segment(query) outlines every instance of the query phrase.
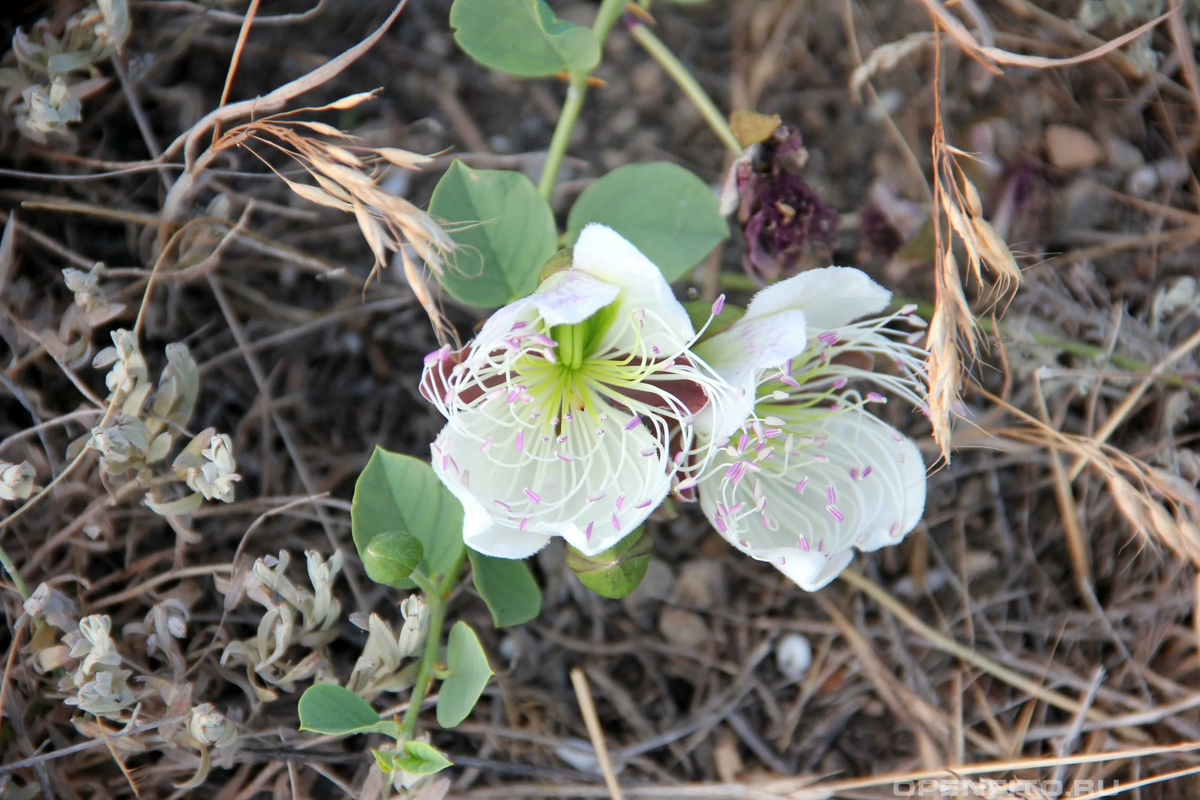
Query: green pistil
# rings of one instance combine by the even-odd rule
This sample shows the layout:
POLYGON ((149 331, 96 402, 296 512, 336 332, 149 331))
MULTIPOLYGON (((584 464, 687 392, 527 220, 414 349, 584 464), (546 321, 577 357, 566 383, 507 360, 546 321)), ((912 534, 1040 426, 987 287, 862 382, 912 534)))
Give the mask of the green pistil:
POLYGON ((560 365, 573 371, 581 368, 585 360, 594 355, 612 324, 615 318, 617 303, 613 302, 601 309, 582 322, 575 324, 553 326, 550 331, 550 337, 558 343, 555 353, 560 365))

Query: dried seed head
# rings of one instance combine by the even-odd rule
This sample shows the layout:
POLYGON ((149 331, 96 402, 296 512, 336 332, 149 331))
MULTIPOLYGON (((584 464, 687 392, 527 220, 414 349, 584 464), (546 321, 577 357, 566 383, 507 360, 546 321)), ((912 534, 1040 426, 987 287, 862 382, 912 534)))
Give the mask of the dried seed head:
POLYGON ((0 461, 0 500, 14 501, 18 499, 25 500, 29 498, 34 490, 34 484, 35 472, 32 466, 26 461, 16 464, 0 461))
POLYGON ((225 748, 235 743, 238 735, 236 725, 227 717, 219 712, 210 704, 205 703, 194 707, 189 713, 187 723, 188 732, 195 740, 207 747, 225 748))

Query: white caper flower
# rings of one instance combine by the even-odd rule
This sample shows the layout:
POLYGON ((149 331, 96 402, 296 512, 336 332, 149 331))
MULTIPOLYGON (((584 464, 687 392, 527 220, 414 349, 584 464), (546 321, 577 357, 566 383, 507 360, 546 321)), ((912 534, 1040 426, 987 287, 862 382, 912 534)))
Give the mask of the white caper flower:
POLYGON ((26 460, 17 465, 0 460, 0 500, 6 500, 11 501, 19 499, 24 500, 29 498, 34 489, 35 470, 26 460))
POLYGON ((120 392, 131 393, 139 385, 148 382, 148 368, 145 360, 140 351, 136 337, 132 332, 124 329, 117 329, 111 334, 114 345, 100 351, 93 360, 93 368, 101 368, 112 365, 110 372, 106 375, 105 382, 110 392, 120 392))
POLYGON ((185 472, 185 481, 189 488, 210 500, 218 499, 231 504, 235 498, 233 484, 242 478, 236 471, 236 462, 232 453, 232 442, 227 434, 214 434, 210 440, 207 448, 200 452, 206 461, 198 467, 188 467, 185 472))
POLYGON ((225 748, 235 742, 238 734, 236 726, 228 717, 217 711, 211 704, 205 703, 191 709, 187 722, 187 728, 190 735, 197 741, 207 747, 225 748))
POLYGON ((21 92, 26 105, 24 122, 29 129, 39 134, 48 134, 64 130, 69 123, 78 122, 81 118, 81 104, 79 99, 61 78, 55 78, 48 89, 39 85, 31 86, 21 92))
POLYGON ((409 596, 399 605, 404 621, 397 645, 402 657, 412 656, 418 653, 424 641, 428 629, 429 607, 419 595, 414 594, 409 596))

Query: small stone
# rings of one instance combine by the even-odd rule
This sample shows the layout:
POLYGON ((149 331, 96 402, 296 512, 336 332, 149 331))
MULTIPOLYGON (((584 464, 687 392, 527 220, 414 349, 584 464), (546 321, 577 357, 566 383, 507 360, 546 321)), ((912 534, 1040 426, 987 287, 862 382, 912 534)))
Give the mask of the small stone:
POLYGON ((791 682, 802 680, 812 663, 813 654, 811 645, 806 637, 801 634, 793 632, 782 636, 776 645, 775 652, 777 666, 780 671, 791 682))
POLYGON ((1125 189, 1130 195, 1140 198, 1148 197, 1160 184, 1158 172, 1153 165, 1143 165, 1130 173, 1125 180, 1125 189))
POLYGON ((1093 137, 1078 128, 1062 125, 1052 125, 1047 128, 1045 134, 1045 142, 1048 161, 1055 167, 1065 171, 1076 171, 1090 168, 1100 162, 1105 155, 1103 150, 1093 137))
POLYGON ((711 638, 711 633, 702 616, 690 611, 666 606, 661 612, 658 625, 660 633, 671 645, 690 650, 701 650, 711 638))

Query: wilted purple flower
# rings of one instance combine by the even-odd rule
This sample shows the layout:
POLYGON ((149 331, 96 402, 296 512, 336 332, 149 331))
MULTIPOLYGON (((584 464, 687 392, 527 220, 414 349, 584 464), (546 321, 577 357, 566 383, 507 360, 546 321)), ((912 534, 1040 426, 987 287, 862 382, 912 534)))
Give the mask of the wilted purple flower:
POLYGON ((796 174, 808 159, 798 130, 791 126, 780 126, 766 141, 750 146, 733 167, 732 181, 736 188, 736 198, 730 198, 728 211, 735 209, 748 244, 748 251, 742 263, 749 274, 764 282, 774 281, 782 274, 793 271, 801 254, 817 242, 832 250, 835 243, 838 217, 835 209, 823 202, 814 190, 796 174))

